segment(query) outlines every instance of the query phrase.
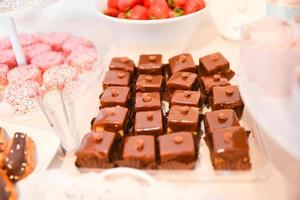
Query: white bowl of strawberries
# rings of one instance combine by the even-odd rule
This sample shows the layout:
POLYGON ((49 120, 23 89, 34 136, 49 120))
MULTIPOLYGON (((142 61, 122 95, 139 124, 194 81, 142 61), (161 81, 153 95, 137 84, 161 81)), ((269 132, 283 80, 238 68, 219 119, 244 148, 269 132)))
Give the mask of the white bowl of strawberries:
POLYGON ((107 26, 111 31, 113 37, 113 41, 123 50, 135 50, 140 52, 159 51, 166 50, 174 52, 181 52, 187 47, 201 22, 203 22, 204 16, 207 12, 207 3, 203 0, 95 0, 94 6, 95 10, 99 17, 107 26))

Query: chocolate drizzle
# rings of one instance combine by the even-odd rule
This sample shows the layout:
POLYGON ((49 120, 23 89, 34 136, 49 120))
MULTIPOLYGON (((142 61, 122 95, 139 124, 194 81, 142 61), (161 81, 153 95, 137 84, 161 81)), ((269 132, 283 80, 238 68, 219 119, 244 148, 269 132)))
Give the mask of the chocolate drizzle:
POLYGON ((6 191, 6 184, 2 177, 0 175, 0 200, 9 200, 10 193, 6 191))
POLYGON ((5 166, 8 175, 11 180, 16 180, 21 176, 24 174, 26 165, 27 165, 25 156, 26 154, 25 148, 26 144, 26 134, 17 132, 14 136, 9 152, 5 161, 5 166))

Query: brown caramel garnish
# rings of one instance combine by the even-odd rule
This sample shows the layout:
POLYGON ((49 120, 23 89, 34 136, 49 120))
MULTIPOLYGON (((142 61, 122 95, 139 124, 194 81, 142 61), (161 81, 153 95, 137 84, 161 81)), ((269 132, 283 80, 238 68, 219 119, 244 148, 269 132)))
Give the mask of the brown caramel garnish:
POLYGON ((153 113, 151 112, 147 112, 146 116, 148 121, 152 121, 153 119, 153 113))
POLYGON ((182 72, 181 77, 183 79, 187 79, 190 74, 187 72, 182 72))
POLYGON ((107 113, 106 111, 107 115, 112 116, 116 114, 114 113, 116 113, 114 108, 109 108, 108 110, 107 108, 107 113))
POLYGON ((210 54, 210 60, 214 62, 217 62, 219 58, 220 57, 216 54, 212 54, 211 56, 210 54))
POLYGON ((183 142, 184 138, 181 136, 175 136, 174 139, 173 137, 174 143, 179 144, 181 144, 183 142))
POLYGON ((224 138, 224 142, 226 143, 230 143, 232 139, 232 133, 230 132, 225 132, 223 136, 224 138))
POLYGON ((113 97, 117 97, 119 95, 119 91, 115 89, 112 89, 111 92, 111 96, 113 97))
POLYGON ((225 92, 226 92, 227 97, 228 96, 232 96, 234 92, 233 88, 231 87, 227 87, 225 92))
POLYGON ((117 75, 117 77, 121 79, 125 77, 127 75, 123 72, 118 72, 117 75))
POLYGON ((179 57, 179 61, 180 63, 184 63, 187 59, 187 56, 185 55, 180 55, 179 57))
POLYGON ((150 62, 152 62, 156 61, 157 57, 158 56, 152 55, 151 54, 148 58, 150 62))
POLYGON ((213 79, 216 83, 217 82, 221 80, 221 76, 219 74, 215 74, 214 76, 213 74, 213 79))
POLYGON ((153 78, 152 76, 148 75, 145 77, 145 80, 148 82, 152 82, 153 78))
POLYGON ((103 134, 99 133, 98 133, 94 135, 93 134, 93 138, 95 142, 96 143, 101 143, 103 140, 103 134))
POLYGON ((193 92, 186 90, 188 91, 184 91, 184 97, 188 97, 186 98, 191 97, 192 93, 193 92))
POLYGON ((137 139, 139 140, 136 140, 134 147, 137 151, 142 151, 144 148, 144 141, 141 139, 137 139))
POLYGON ((129 62, 129 58, 127 57, 124 57, 120 58, 120 61, 123 63, 128 63, 129 62))
POLYGON ((184 106, 180 108, 181 114, 186 115, 189 111, 189 106, 184 106))
POLYGON ((152 100, 152 98, 150 94, 148 93, 143 93, 142 98, 142 99, 144 102, 148 102, 152 100))
POLYGON ((223 122, 227 121, 228 117, 225 113, 221 112, 220 112, 218 116, 218 120, 221 122, 223 122))

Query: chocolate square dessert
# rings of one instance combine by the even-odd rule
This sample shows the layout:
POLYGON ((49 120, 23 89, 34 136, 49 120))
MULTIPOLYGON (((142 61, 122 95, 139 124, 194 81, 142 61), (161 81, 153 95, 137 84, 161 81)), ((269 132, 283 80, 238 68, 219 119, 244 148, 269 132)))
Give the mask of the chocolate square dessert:
POLYGON ((198 107, 182 106, 175 105, 170 108, 168 115, 167 125, 168 127, 168 132, 187 131, 191 131, 195 135, 199 134, 200 128, 200 110, 198 107))
POLYGON ((120 106, 127 107, 129 106, 130 96, 130 88, 128 87, 110 86, 112 87, 109 87, 105 90, 104 91, 100 98, 100 102, 101 108, 108 107, 113 107, 118 105, 120 106))
POLYGON ((191 169, 195 166, 195 162, 197 158, 196 147, 194 137, 192 133, 188 132, 177 132, 175 133, 163 135, 158 137, 160 162, 160 167, 163 169, 179 169, 183 166, 184 168, 189 166, 186 165, 191 163, 190 169, 191 169), (180 163, 186 164, 184 165, 180 165, 180 163))
POLYGON ((128 161, 129 166, 133 165, 137 168, 152 168, 157 165, 156 164, 156 152, 155 137, 151 135, 140 135, 136 136, 132 136, 128 137, 125 138, 123 151, 122 158, 124 161, 128 161))
POLYGON ((225 86, 230 85, 230 82, 225 78, 218 74, 214 74, 216 75, 202 76, 200 77, 201 85, 201 89, 202 93, 208 96, 211 92, 213 87, 218 86, 225 86))
POLYGON ((228 85, 230 86, 223 86, 225 87, 217 86, 212 89, 212 96, 210 101, 210 105, 213 111, 215 110, 226 109, 233 109, 236 113, 239 120, 242 116, 244 107, 244 104, 240 95, 239 89, 238 87, 233 85, 228 85))
POLYGON ((163 77, 160 75, 147 75, 141 74, 143 75, 139 75, 136 82, 136 91, 139 92, 161 92, 163 89, 163 77))
POLYGON ((132 60, 127 57, 114 57, 111 61, 110 66, 109 64, 109 69, 112 70, 119 70, 123 71, 128 72, 131 74, 133 74, 135 70, 135 65, 133 61, 134 60, 132 60))
POLYGON ((170 70, 172 74, 176 72, 181 71, 188 72, 197 73, 197 67, 195 63, 191 54, 181 54, 176 56, 175 56, 169 59, 169 62, 170 70))
POLYGON ((85 135, 77 152, 76 153, 76 164, 78 167, 85 168, 109 168, 114 166, 113 161, 115 158, 114 152, 116 152, 117 151, 116 140, 117 137, 115 133, 111 132, 104 131, 102 132, 92 132, 85 135))
POLYGON ((143 111, 160 110, 161 108, 161 97, 159 92, 143 93, 138 92, 137 94, 136 92, 135 104, 134 108, 135 112, 143 111))
POLYGON ((110 86, 129 86, 130 79, 130 75, 129 72, 122 71, 118 70, 114 70, 110 71, 107 71, 103 80, 103 88, 105 89, 110 86))
POLYGON ((175 91, 172 97, 171 102, 170 101, 171 106, 175 105, 179 105, 183 106, 188 105, 186 106, 202 107, 201 94, 201 92, 199 91, 181 90, 175 90, 175 91))
POLYGON ((128 108, 123 107, 119 106, 114 106, 116 107, 101 108, 98 115, 93 122, 92 126, 92 130, 95 131, 99 132, 104 131, 104 130, 113 132, 118 133, 122 136, 123 136, 127 133, 129 113, 128 108))
POLYGON ((221 53, 217 52, 200 58, 199 63, 199 70, 200 75, 209 75, 220 74, 227 78, 229 80, 236 74, 231 70, 230 69, 230 64, 229 62, 221 53))
POLYGON ((232 127, 214 130, 212 134, 212 144, 211 157, 213 166, 217 170, 246 170, 251 168, 251 165, 249 155, 248 137, 246 133, 245 129, 239 126, 232 127))
POLYGON ((161 75, 162 73, 162 55, 156 54, 151 54, 149 55, 141 55, 139 59, 139 62, 137 68, 138 74, 146 74, 161 75))
POLYGON ((158 111, 149 111, 137 112, 135 118, 135 122, 134 131, 136 135, 151 135, 156 136, 160 135, 164 133, 163 124, 163 119, 161 110, 156 110, 158 111))
POLYGON ((171 76, 167 82, 167 88, 171 93, 175 90, 196 90, 198 81, 197 78, 197 74, 189 72, 176 72, 171 76))
POLYGON ((210 137, 212 133, 215 129, 226 128, 234 126, 239 126, 240 124, 235 112, 231 109, 225 109, 221 110, 209 112, 206 112, 204 116, 204 123, 206 136, 210 137))

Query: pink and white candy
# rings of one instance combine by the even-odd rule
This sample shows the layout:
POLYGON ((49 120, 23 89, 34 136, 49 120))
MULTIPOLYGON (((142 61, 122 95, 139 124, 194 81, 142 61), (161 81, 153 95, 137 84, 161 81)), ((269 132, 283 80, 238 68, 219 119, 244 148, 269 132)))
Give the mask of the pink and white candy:
POLYGON ((90 48, 93 47, 92 43, 90 41, 83 38, 75 37, 73 37, 69 39, 63 44, 63 51, 64 55, 68 55, 72 52, 79 48, 86 47, 90 48))
POLYGON ((40 70, 45 71, 50 68, 56 65, 63 64, 64 62, 64 57, 61 53, 52 51, 50 52, 45 52, 38 55, 32 59, 31 64, 33 64, 40 68, 40 70))
POLYGON ((84 47, 85 48, 80 48, 72 52, 67 58, 67 63, 73 67, 80 73, 84 72, 85 71, 90 71, 93 67, 94 66, 96 61, 97 61, 97 54, 96 50, 92 48, 88 48, 84 47))
POLYGON ((19 66, 9 71, 7 75, 8 82, 11 84, 16 83, 21 83, 28 80, 33 81, 37 83, 42 84, 42 74, 38 67, 34 65, 21 65, 23 66, 19 66))
POLYGON ((64 43, 65 42, 69 39, 70 35, 69 33, 63 32, 54 32, 52 33, 43 34, 40 36, 40 40, 42 43, 49 44, 52 48, 52 50, 57 51, 62 51, 62 47, 64 43))

